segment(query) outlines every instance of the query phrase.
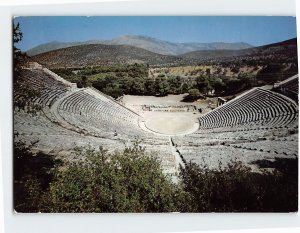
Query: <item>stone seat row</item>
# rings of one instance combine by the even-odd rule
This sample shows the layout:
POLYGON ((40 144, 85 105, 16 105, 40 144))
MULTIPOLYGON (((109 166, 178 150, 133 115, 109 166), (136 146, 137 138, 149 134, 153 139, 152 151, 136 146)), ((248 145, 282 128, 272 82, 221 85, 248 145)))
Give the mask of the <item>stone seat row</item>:
POLYGON ((293 81, 286 83, 288 84, 283 85, 283 87, 282 88, 288 91, 290 91, 298 94, 299 92, 299 88, 298 79, 294 80, 291 80, 293 81))
POLYGON ((127 110, 127 109, 112 101, 103 101, 90 94, 84 90, 76 92, 69 96, 60 103, 59 109, 65 111, 75 114, 83 115, 87 117, 93 117, 101 119, 107 118, 113 121, 118 121, 118 120, 135 123, 136 125, 138 120, 139 116, 127 110))
POLYGON ((48 74, 42 70, 23 70, 22 73, 23 78, 25 78, 24 82, 28 82, 32 85, 35 85, 40 87, 43 88, 51 89, 56 88, 63 88, 67 89, 70 88, 69 86, 62 82, 56 79, 52 76, 49 74, 48 74))
POLYGON ((240 161, 255 169, 257 162, 265 160, 274 157, 292 157, 295 155, 289 154, 284 154, 280 155, 275 152, 276 149, 272 151, 256 150, 250 150, 243 147, 237 147, 217 145, 216 146, 188 147, 178 147, 178 151, 181 156, 186 163, 194 162, 201 166, 206 167, 210 169, 217 169, 220 167, 226 167, 228 163, 236 161, 240 161))
MULTIPOLYGON (((35 103, 38 104, 43 107, 47 106, 51 106, 55 101, 64 95, 68 92, 70 88, 64 84, 51 77, 51 75, 47 74, 41 70, 23 70, 21 76, 19 77, 18 78, 31 89, 35 90, 38 94, 31 100, 35 103)), ((16 94, 15 98, 19 98, 18 94, 17 96, 16 94)))
POLYGON ((285 126, 294 122, 297 115, 297 105, 291 101, 276 93, 258 88, 255 88, 244 95, 227 103, 199 118, 200 129, 206 129, 219 128, 231 126, 244 126, 248 127, 271 126, 285 126))
POLYGON ((118 137, 125 138, 131 137, 148 138, 149 133, 144 131, 138 126, 139 116, 126 108, 105 96, 97 97, 102 94, 88 88, 74 92, 61 100, 57 109, 62 118, 73 126, 82 130, 83 132, 87 132, 92 135, 102 137, 118 137))
POLYGON ((292 92, 298 95, 299 91, 299 79, 298 75, 295 75, 281 82, 274 86, 275 89, 285 91, 292 92))

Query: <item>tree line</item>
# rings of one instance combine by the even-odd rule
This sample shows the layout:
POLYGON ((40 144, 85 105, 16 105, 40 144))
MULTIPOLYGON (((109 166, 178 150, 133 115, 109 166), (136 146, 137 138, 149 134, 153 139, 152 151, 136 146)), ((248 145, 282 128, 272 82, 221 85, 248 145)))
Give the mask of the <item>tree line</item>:
POLYGON ((136 95, 149 95, 164 96, 170 94, 180 94, 189 93, 192 99, 203 97, 210 95, 231 95, 239 92, 245 89, 255 86, 257 83, 255 75, 246 74, 242 74, 235 78, 223 76, 205 75, 200 75, 196 77, 185 77, 177 75, 177 76, 169 74, 159 74, 155 77, 148 77, 148 66, 144 64, 134 64, 130 65, 115 65, 109 66, 87 67, 77 70, 65 68, 55 69, 51 70, 71 82, 75 82, 79 88, 91 86, 115 98, 117 98, 125 94, 136 95))

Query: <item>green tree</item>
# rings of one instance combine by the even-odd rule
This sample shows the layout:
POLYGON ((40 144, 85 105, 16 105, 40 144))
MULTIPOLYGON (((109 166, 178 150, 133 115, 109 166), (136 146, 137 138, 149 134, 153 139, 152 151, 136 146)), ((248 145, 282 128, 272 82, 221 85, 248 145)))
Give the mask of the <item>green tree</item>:
POLYGON ((215 92, 215 94, 220 94, 224 92, 225 92, 225 85, 222 80, 222 79, 215 77, 211 77, 210 82, 210 84, 212 88, 215 92))
POLYGON ((123 95, 124 94, 122 89, 118 83, 109 83, 104 90, 105 93, 113 97, 114 98, 118 98, 118 97, 123 95))
POLYGON ((170 86, 169 88, 169 83, 166 77, 157 77, 155 81, 156 87, 156 93, 161 96, 167 95, 169 92, 170 86))
POLYGON ((14 52, 21 51, 17 48, 16 48, 15 44, 21 41, 23 37, 23 33, 21 31, 20 24, 18 23, 16 24, 14 24, 13 29, 13 40, 14 48, 14 52))
POLYGON ((20 71, 20 67, 24 61, 25 57, 26 58, 25 54, 22 53, 16 46, 17 43, 21 41, 23 37, 23 33, 21 31, 20 24, 18 23, 13 25, 13 50, 14 68, 14 73, 16 77, 20 71))
POLYGON ((211 89, 212 89, 210 85, 209 78, 204 76, 198 76, 196 79, 196 86, 197 88, 200 92, 205 94, 206 96, 211 89))
POLYGON ((244 73, 243 74, 239 74, 238 77, 244 84, 246 88, 251 88, 255 86, 256 86, 257 82, 256 80, 256 76, 252 74, 248 74, 244 73))
POLYGON ((243 165, 242 162, 234 161, 223 167, 221 166, 217 169, 209 169, 194 163, 190 163, 182 170, 181 175, 184 186, 184 191, 191 195, 193 206, 193 212, 292 212, 297 211, 298 201, 298 163, 297 159, 280 159, 276 161, 278 168, 283 167, 278 170, 271 172, 264 171, 261 173, 252 172, 250 168, 243 165))
POLYGON ((13 26, 13 66, 14 64, 13 73, 14 71, 13 78, 13 90, 14 100, 13 104, 14 110, 23 110, 29 113, 34 114, 41 110, 41 106, 34 101, 33 100, 41 95, 40 91, 31 86, 25 85, 24 84, 25 75, 24 74, 25 71, 22 71, 22 65, 26 64, 28 60, 26 53, 22 53, 16 46, 17 43, 21 41, 23 37, 23 33, 21 31, 20 24, 18 23, 13 26))
POLYGON ((173 94, 180 94, 181 90, 182 81, 180 77, 178 76, 170 76, 168 79, 169 84, 170 88, 169 92, 173 94))
POLYGON ((14 167, 13 171, 14 187, 13 191, 14 195, 14 209, 18 212, 37 212, 41 211, 45 205, 49 206, 50 202, 46 197, 49 189, 49 184, 53 179, 53 175, 52 171, 57 165, 61 164, 61 161, 54 159, 52 155, 50 155, 40 152, 34 155, 31 151, 32 149, 38 141, 33 142, 29 145, 27 145, 23 142, 19 141, 14 143, 14 161, 13 159, 14 167))
POLYGON ((188 99, 191 101, 194 101, 200 98, 201 97, 203 97, 199 91, 198 89, 190 89, 188 93, 189 93, 188 99))
POLYGON ((131 88, 131 94, 138 95, 143 95, 145 92, 145 85, 144 80, 140 78, 136 78, 135 80, 134 78, 133 84, 131 88))
POLYGON ((189 89, 189 85, 187 83, 183 83, 181 89, 182 94, 183 93, 187 93, 189 89))
POLYGON ((147 79, 146 80, 144 86, 145 84, 145 94, 150 95, 154 95, 156 94, 156 90, 155 85, 156 85, 155 80, 149 78, 147 79))
POLYGON ((245 86, 245 85, 242 80, 241 80, 237 78, 231 78, 226 81, 226 94, 235 94, 243 90, 245 86))
POLYGON ((14 154, 15 158, 14 165, 14 207, 17 212, 171 212, 175 211, 182 212, 290 212, 297 211, 298 201, 298 159, 275 159, 274 164, 278 168, 272 172, 264 171, 260 173, 253 172, 250 168, 237 161, 233 161, 226 166, 220 165, 218 169, 210 169, 194 163, 188 163, 180 173, 180 182, 176 184, 172 183, 169 177, 162 173, 160 162, 154 155, 150 156, 136 143, 134 147, 110 154, 101 148, 97 151, 89 147, 85 148, 75 148, 74 160, 62 162, 53 160, 53 156, 40 153, 33 155, 30 148, 21 143, 15 143, 14 154))
POLYGON ((81 75, 81 83, 83 87, 87 87, 88 85, 88 77, 85 75, 81 75))
POLYGON ((277 81, 282 81, 283 77, 283 64, 270 63, 261 69, 257 74, 257 80, 260 81, 271 84, 277 81))

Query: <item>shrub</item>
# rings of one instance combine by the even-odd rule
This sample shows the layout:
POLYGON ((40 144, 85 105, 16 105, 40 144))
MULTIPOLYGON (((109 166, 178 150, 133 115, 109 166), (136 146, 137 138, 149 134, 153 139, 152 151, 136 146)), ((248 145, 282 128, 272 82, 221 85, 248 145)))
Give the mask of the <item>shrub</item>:
POLYGON ((48 201, 43 199, 47 197, 46 193, 48 192, 49 184, 53 178, 53 170, 56 166, 62 163, 58 160, 54 160, 52 156, 42 153, 41 152, 35 155, 31 152, 31 148, 36 144, 32 143, 28 146, 21 142, 16 142, 14 145, 14 191, 14 209, 18 212, 36 212, 41 211, 45 204, 47 206, 48 201))
MULTIPOLYGON (((188 193, 192 196, 193 212, 292 212, 297 211, 298 201, 298 191, 297 168, 295 166, 291 169, 285 168, 285 170, 269 172, 265 171, 261 173, 254 173, 240 162, 234 161, 224 168, 220 168, 217 170, 210 170, 207 168, 202 168, 198 165, 194 163, 188 164, 185 169, 181 171, 181 174, 184 186, 184 191, 188 193)), ((292 161, 292 164, 297 164, 297 161, 292 161)))
POLYGON ((53 203, 51 211, 56 212, 161 212, 180 211, 175 204, 183 200, 178 200, 181 196, 179 190, 162 172, 159 163, 155 157, 145 155, 144 151, 139 147, 125 149, 122 153, 116 153, 112 155, 107 154, 104 150, 96 151, 92 149, 79 150, 77 155, 86 157, 85 161, 68 165, 65 169, 59 170, 50 186, 50 195, 53 203))
POLYGON ((75 161, 62 163, 43 153, 39 153, 35 156, 30 152, 30 148, 21 143, 16 143, 14 154, 14 207, 17 212, 292 212, 297 211, 298 201, 298 173, 297 160, 259 161, 258 165, 263 168, 276 167, 276 171, 270 172, 254 173, 240 162, 234 161, 227 166, 212 170, 193 163, 187 164, 185 168, 181 170, 179 183, 172 183, 170 178, 162 173, 160 162, 157 157, 148 155, 138 144, 121 152, 109 153, 102 149, 98 151, 91 148, 76 149, 75 161))
POLYGON ((16 207, 21 212, 130 212, 167 212, 180 211, 181 207, 187 209, 184 202, 187 198, 180 187, 171 182, 171 179, 163 174, 159 162, 156 157, 145 154, 144 150, 137 145, 132 148, 127 148, 122 152, 118 152, 110 154, 102 149, 99 151, 89 148, 76 150, 76 157, 85 159, 78 159, 77 162, 70 162, 56 169, 55 170, 53 179, 49 181, 47 190, 42 189, 41 183, 33 179, 24 180, 23 190, 16 189, 19 195, 27 197, 23 199, 16 195, 18 204, 16 207), (24 208, 19 208, 21 203, 24 208))

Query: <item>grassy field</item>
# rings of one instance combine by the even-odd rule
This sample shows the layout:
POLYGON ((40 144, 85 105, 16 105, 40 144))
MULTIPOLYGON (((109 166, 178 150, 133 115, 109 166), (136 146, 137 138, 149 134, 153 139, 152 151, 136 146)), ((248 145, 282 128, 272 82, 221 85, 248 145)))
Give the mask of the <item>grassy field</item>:
POLYGON ((246 65, 238 67, 236 66, 229 66, 229 67, 221 65, 190 65, 188 66, 180 66, 164 68, 150 68, 149 71, 149 77, 156 77, 160 74, 167 74, 177 76, 177 75, 182 76, 190 76, 195 77, 201 75, 218 75, 223 76, 236 77, 240 74, 244 74, 244 73, 256 75, 263 67, 261 66, 246 66, 246 65))

